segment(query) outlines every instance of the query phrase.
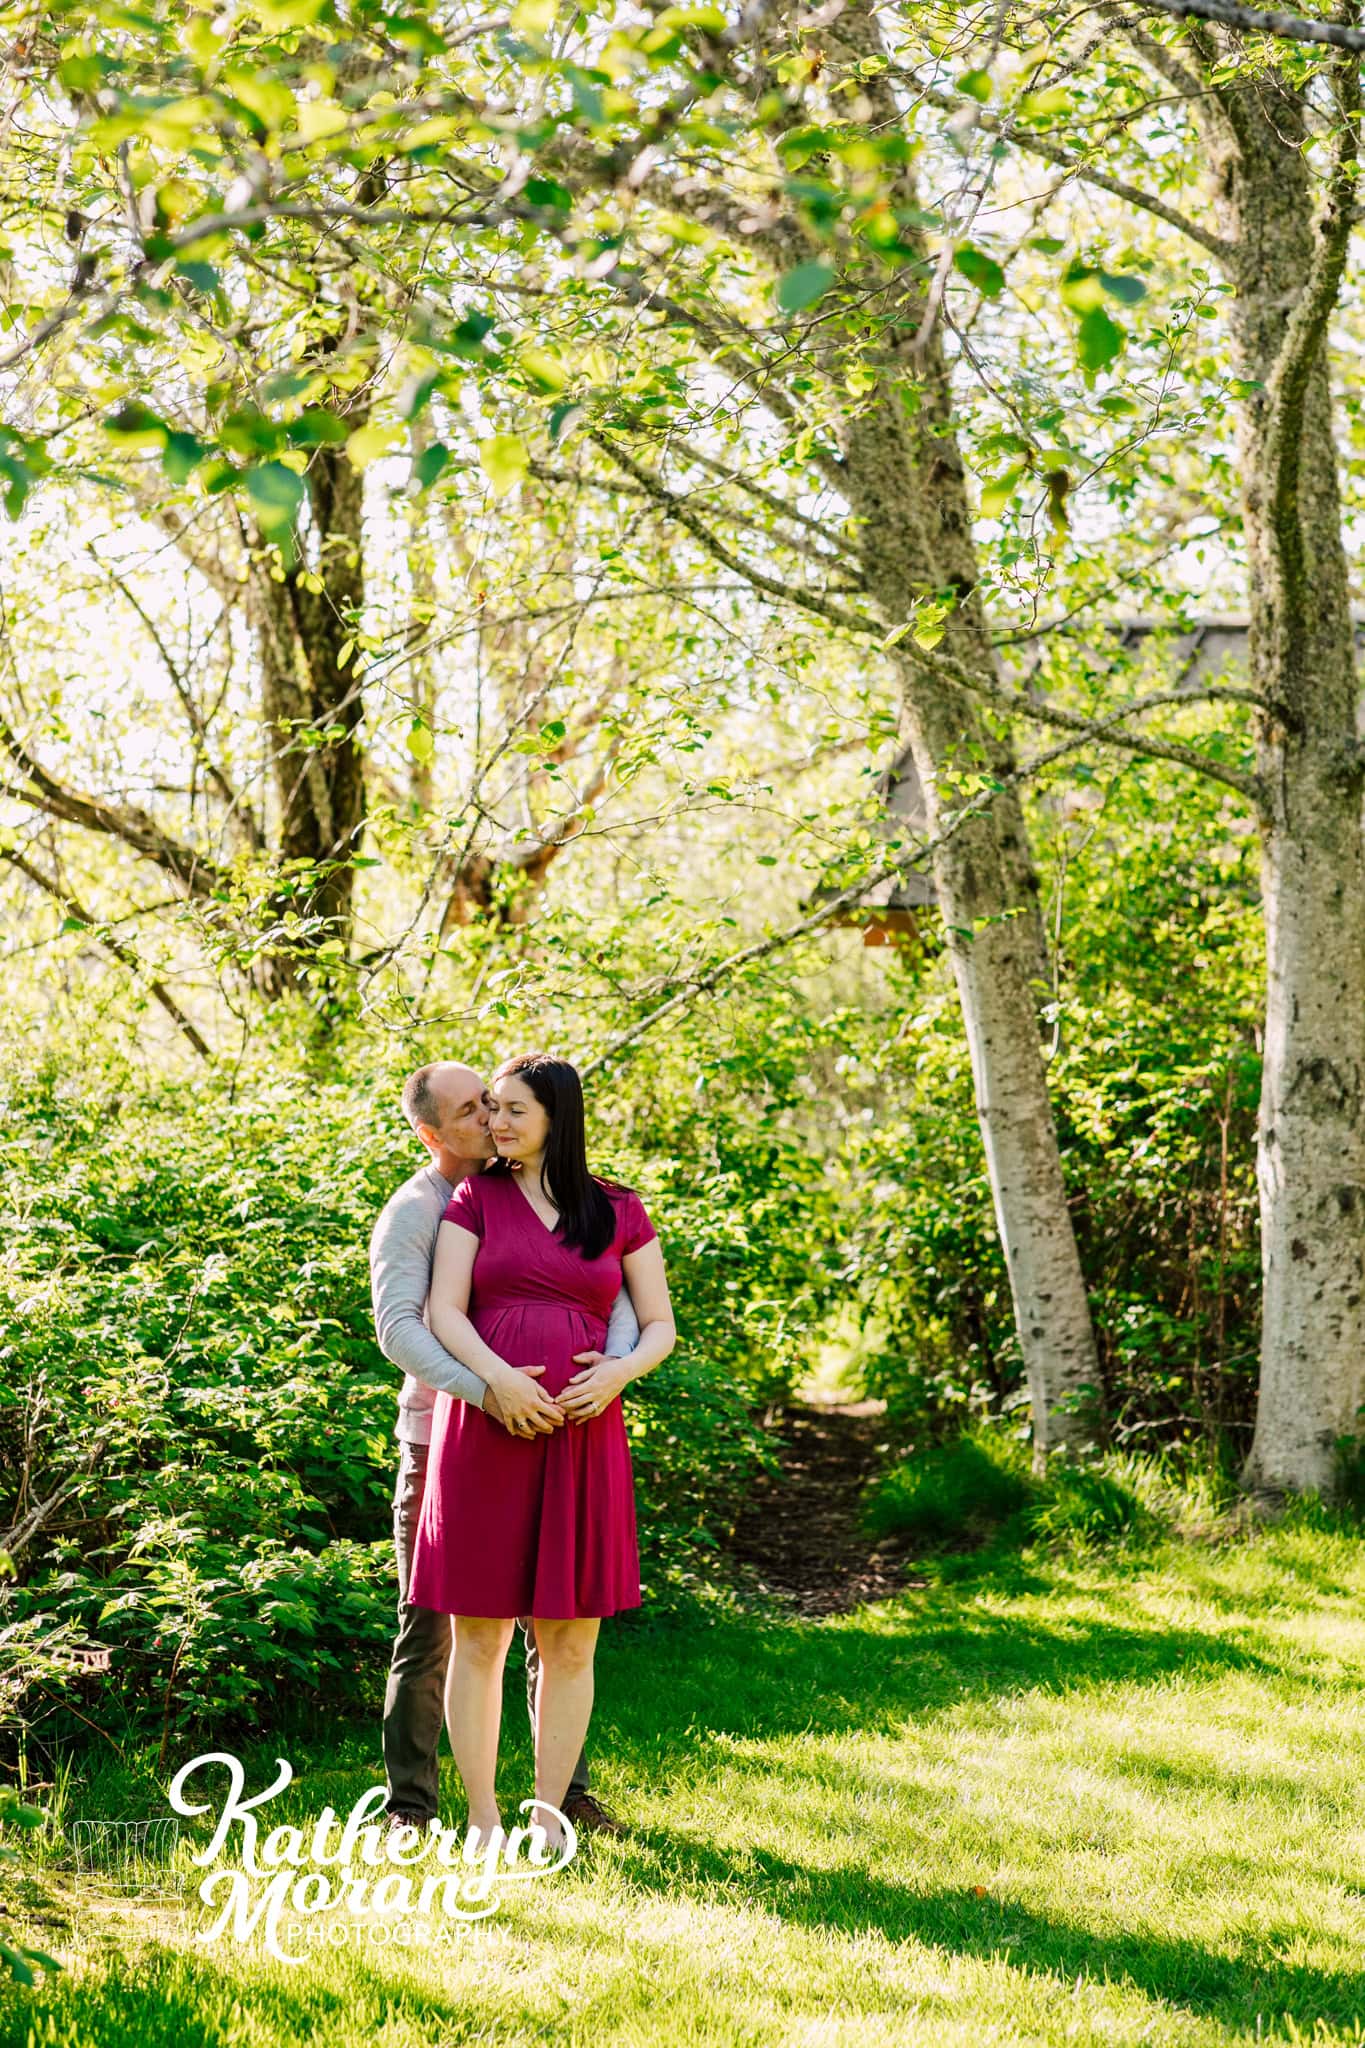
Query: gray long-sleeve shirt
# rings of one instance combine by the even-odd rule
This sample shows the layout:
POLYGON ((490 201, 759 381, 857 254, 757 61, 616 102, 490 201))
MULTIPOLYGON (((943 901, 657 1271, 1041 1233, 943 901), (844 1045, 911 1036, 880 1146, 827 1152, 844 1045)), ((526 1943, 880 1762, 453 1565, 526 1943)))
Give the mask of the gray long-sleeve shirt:
MULTIPOLYGON (((482 1408, 487 1383, 448 1353, 429 1329, 425 1317, 438 1229, 454 1188, 433 1164, 427 1164, 405 1181, 387 1202, 373 1229, 369 1249, 373 1309, 378 1343, 385 1357, 404 1370, 395 1435, 406 1442, 429 1443, 436 1392, 445 1392, 482 1408)), ((638 1342, 639 1326, 627 1289, 623 1286, 612 1309, 603 1350, 613 1356, 626 1356, 638 1342)))

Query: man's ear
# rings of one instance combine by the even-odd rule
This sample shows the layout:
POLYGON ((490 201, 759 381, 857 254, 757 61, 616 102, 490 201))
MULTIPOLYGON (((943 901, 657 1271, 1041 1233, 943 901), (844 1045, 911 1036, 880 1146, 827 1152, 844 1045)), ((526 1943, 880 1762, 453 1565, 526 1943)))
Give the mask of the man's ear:
POLYGON ((419 1121, 414 1127, 415 1134, 419 1140, 427 1149, 433 1153, 439 1149, 439 1140, 433 1126, 419 1121))

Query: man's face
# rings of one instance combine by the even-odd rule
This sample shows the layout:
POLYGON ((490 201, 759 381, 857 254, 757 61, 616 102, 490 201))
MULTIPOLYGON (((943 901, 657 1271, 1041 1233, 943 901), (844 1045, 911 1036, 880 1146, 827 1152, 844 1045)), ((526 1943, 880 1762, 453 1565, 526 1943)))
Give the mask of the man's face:
POLYGON ((442 1148, 457 1156, 474 1160, 492 1158, 495 1149, 488 1132, 492 1098, 481 1077, 470 1069, 452 1064, 434 1078, 433 1090, 441 1107, 441 1124, 429 1127, 442 1148))

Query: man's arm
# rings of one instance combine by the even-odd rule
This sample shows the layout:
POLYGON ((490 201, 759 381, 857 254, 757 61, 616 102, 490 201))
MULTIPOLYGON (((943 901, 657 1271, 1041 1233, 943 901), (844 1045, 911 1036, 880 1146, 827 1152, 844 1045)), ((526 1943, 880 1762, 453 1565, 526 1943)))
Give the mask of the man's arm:
POLYGON ((422 1318, 429 1290, 435 1230, 427 1231, 403 1205, 390 1206, 382 1213, 371 1238, 370 1257, 373 1310, 378 1343, 385 1357, 431 1388, 482 1408, 487 1387, 478 1375, 452 1357, 436 1339, 422 1318))
POLYGON ((623 1285, 612 1307, 602 1349, 605 1356, 625 1357, 635 1349, 639 1341, 640 1327, 628 1288, 623 1285))

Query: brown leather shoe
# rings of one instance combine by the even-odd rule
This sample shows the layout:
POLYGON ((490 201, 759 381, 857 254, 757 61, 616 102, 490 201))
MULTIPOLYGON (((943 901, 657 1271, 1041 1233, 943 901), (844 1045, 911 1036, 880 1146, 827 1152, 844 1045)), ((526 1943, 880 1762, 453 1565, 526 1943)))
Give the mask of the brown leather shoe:
POLYGON ((600 1834, 623 1837, 627 1834, 626 1828, 606 1810, 594 1796, 587 1792, 572 1792, 567 1794, 560 1809, 579 1834, 600 1834))
POLYGON ((389 1831, 404 1826, 412 1827, 422 1834, 426 1833, 429 1824, 426 1817, 417 1813, 400 1810, 390 1810, 386 1817, 389 1831))

